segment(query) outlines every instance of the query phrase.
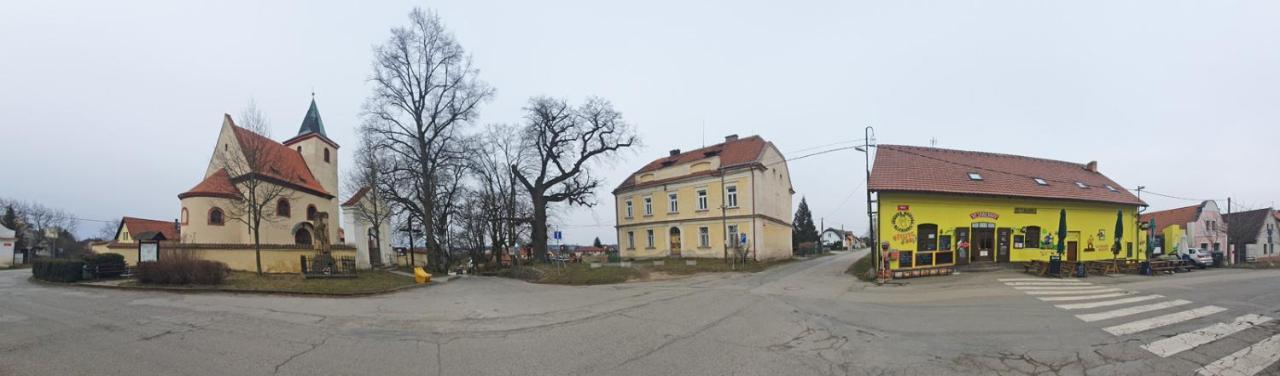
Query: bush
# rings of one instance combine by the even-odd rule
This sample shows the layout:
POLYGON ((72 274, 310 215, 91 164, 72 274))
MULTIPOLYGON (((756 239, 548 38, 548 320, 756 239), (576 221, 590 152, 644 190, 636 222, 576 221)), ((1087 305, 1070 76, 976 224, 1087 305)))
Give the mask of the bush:
POLYGON ((38 279, 46 281, 59 282, 74 282, 82 280, 83 272, 84 262, 75 260, 55 259, 41 259, 34 262, 32 268, 33 276, 38 279))
POLYGON ((175 252, 162 255, 159 260, 139 263, 136 268, 137 281, 144 284, 184 285, 188 284, 209 285, 223 284, 230 270, 224 263, 214 261, 200 260, 185 252, 175 252))
POLYGON ((872 271, 874 264, 870 252, 854 262, 848 269, 847 273, 851 274, 864 281, 872 281, 875 279, 872 271))
POLYGON ((103 253, 101 254, 90 254, 83 257, 85 265, 88 270, 98 270, 98 266, 106 270, 109 266, 117 271, 103 272, 96 275, 97 278, 108 277, 117 277, 123 273, 126 263, 124 256, 120 254, 112 253, 103 253))

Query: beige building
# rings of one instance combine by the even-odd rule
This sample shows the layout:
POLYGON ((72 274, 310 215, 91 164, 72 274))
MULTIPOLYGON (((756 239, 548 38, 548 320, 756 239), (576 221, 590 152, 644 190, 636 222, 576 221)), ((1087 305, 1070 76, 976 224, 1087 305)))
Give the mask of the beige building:
POLYGON ((619 248, 622 257, 638 259, 668 257, 723 258, 729 249, 740 250, 755 261, 791 258, 791 214, 793 190, 786 161, 776 146, 758 136, 740 138, 731 134, 722 143, 687 152, 672 150, 668 156, 653 161, 632 174, 614 190, 619 248))

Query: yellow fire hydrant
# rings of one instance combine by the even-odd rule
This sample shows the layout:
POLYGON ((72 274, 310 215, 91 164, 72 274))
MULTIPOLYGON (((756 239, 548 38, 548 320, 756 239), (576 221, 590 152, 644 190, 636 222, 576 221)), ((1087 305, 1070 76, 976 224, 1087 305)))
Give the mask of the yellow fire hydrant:
POLYGON ((429 283, 431 279, 432 275, 424 270, 422 266, 418 266, 414 268, 414 273, 415 279, 418 284, 422 284, 429 283))

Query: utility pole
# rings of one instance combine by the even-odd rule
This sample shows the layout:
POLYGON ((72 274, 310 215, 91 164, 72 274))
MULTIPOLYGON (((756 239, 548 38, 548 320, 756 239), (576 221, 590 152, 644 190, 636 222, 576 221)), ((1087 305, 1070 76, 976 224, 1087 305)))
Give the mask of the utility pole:
MULTIPOLYGON (((1228 228, 1226 239, 1227 246, 1226 247, 1228 253, 1230 257, 1225 261, 1230 261, 1234 264, 1236 260, 1235 251, 1232 245, 1231 241, 1230 232, 1228 228)), ((1227 213, 1229 217, 1232 212, 1232 200, 1230 196, 1227 199, 1227 213)))
POLYGON ((871 170, 870 165, 870 150, 872 143, 871 138, 874 133, 871 125, 864 128, 864 144, 862 150, 865 154, 865 169, 866 185, 864 185, 867 191, 867 210, 869 230, 871 243, 869 251, 871 255, 877 281, 883 283, 880 279, 881 258, 879 252, 879 245, 878 234, 876 230, 875 217, 873 210, 873 206, 872 191, 869 186, 871 170))
POLYGON ((817 241, 818 249, 821 250, 823 245, 822 235, 821 234, 825 233, 826 230, 825 225, 825 217, 820 217, 820 224, 819 228, 820 234, 819 239, 817 239, 817 241))

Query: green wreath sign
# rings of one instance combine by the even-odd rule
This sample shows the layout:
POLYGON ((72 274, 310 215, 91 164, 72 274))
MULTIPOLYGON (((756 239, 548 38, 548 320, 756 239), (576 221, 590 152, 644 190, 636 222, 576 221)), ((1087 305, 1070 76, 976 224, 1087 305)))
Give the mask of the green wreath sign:
POLYGON ((911 230, 914 226, 914 218, 912 214, 908 212, 899 212, 894 215, 892 222, 895 229, 899 232, 907 232, 911 230))

